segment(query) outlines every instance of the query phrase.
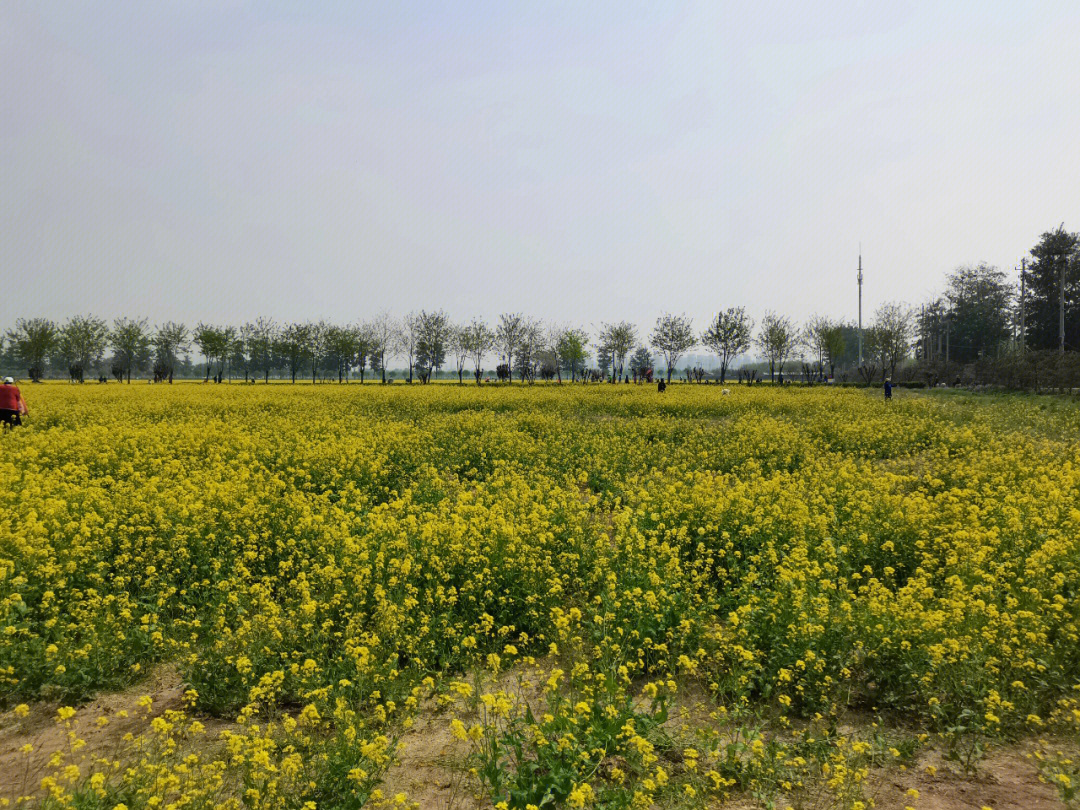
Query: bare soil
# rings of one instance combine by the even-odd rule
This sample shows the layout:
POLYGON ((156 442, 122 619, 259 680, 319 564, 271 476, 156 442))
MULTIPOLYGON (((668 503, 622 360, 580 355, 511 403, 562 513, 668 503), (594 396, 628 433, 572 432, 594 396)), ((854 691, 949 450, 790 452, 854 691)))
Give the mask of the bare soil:
POLYGON ((18 796, 33 795, 39 791, 42 778, 53 773, 56 768, 49 763, 55 754, 64 754, 64 765, 85 763, 105 757, 115 760, 126 746, 124 737, 128 734, 137 735, 147 727, 152 719, 167 710, 182 708, 183 691, 179 675, 172 668, 160 668, 138 686, 120 693, 103 694, 79 708, 70 720, 63 722, 58 719, 59 702, 35 703, 26 717, 20 718, 12 710, 0 716, 0 796, 15 801, 18 796), (146 694, 152 701, 149 712, 137 703, 146 694), (99 718, 106 718, 107 724, 99 725, 99 718), (32 751, 23 751, 25 745, 32 746, 32 751), (85 741, 82 746, 76 740, 85 741))
POLYGON ((451 714, 426 709, 399 740, 396 763, 386 773, 381 789, 384 795, 391 798, 402 791, 422 810, 464 810, 477 807, 478 803, 472 793, 476 789, 464 763, 469 751, 468 743, 454 737, 450 731, 451 714))
POLYGON ((993 750, 980 762, 976 775, 964 775, 934 752, 920 758, 918 765, 903 771, 893 769, 874 775, 869 793, 873 793, 878 810, 903 810, 907 805, 920 810, 980 810, 983 806, 997 810, 1060 810, 1063 806, 1054 787, 1041 781, 1035 766, 1026 756, 1030 748, 1023 744, 993 750), (905 792, 912 788, 919 792, 918 799, 910 798, 905 792))
MULTIPOLYGON (((473 810, 492 806, 481 795, 477 795, 478 782, 468 771, 469 742, 454 737, 450 730, 451 721, 456 717, 468 726, 478 720, 478 713, 466 707, 467 700, 452 707, 440 707, 433 698, 423 703, 411 727, 405 731, 399 741, 395 762, 385 775, 381 789, 384 795, 391 798, 402 791, 422 810, 473 810)), ((526 702, 537 711, 548 662, 539 662, 535 668, 518 667, 480 682, 478 693, 503 691, 515 701, 526 702)))
MULTIPOLYGON (((145 681, 123 692, 104 694, 79 708, 67 722, 57 722, 58 703, 38 703, 21 719, 12 710, 0 715, 0 799, 15 804, 20 796, 39 796, 42 779, 58 770, 50 761, 60 753, 64 765, 77 764, 87 773, 89 763, 104 757, 123 761, 130 738, 146 731, 154 717, 183 708, 183 684, 174 667, 160 667, 145 681), (152 700, 149 711, 138 703, 146 695, 152 700), (28 754, 22 750, 28 743, 33 749, 28 754)), ((891 767, 871 773, 866 792, 879 810, 902 810, 909 806, 922 810, 1060 810, 1063 806, 1054 787, 1042 782, 1030 757, 1031 742, 994 749, 979 763, 977 775, 964 774, 934 751, 927 751, 906 769, 891 767), (918 790, 917 799, 906 794, 909 789, 918 790)), ((469 743, 452 736, 449 723, 456 716, 468 726, 479 718, 463 701, 446 708, 433 698, 423 703, 412 725, 401 733, 395 764, 387 771, 381 790, 387 799, 403 792, 418 810, 475 810, 491 805, 477 794, 478 783, 468 770, 469 743)), ((516 668, 480 684, 480 691, 502 691, 539 709, 545 672, 554 663, 546 660, 533 669, 516 668)), ((709 700, 691 687, 680 694, 666 726, 675 737, 689 732, 689 727, 708 722, 709 700)), ((752 810, 760 806, 747 796, 735 796, 720 806, 729 810, 752 810)), ((223 728, 229 724, 212 722, 223 728)))
MULTIPOLYGON (((26 717, 19 718, 13 710, 0 714, 0 805, 5 798, 14 804, 19 796, 36 796, 41 790, 41 780, 55 772, 58 766, 50 763, 56 755, 63 755, 63 766, 77 764, 85 775, 91 763, 102 758, 123 761, 129 747, 128 740, 146 731, 152 720, 170 710, 182 710, 184 689, 180 676, 173 666, 157 667, 143 682, 121 692, 99 694, 94 700, 76 708, 75 716, 66 721, 59 721, 58 712, 62 704, 55 702, 34 703, 26 717), (144 696, 151 699, 149 710, 139 703, 144 696), (23 748, 28 745, 32 748, 28 753, 23 748)), ((223 727, 229 725, 218 721, 206 721, 203 725, 223 727)))

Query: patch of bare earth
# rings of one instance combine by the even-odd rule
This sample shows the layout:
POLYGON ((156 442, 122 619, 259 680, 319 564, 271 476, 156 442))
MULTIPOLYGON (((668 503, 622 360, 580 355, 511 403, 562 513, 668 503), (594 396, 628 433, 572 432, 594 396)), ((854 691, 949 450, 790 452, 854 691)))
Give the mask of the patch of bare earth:
MULTIPOLYGON (((985 806, 997 810, 1063 810, 1055 789, 1039 780, 1037 770, 1026 756, 1028 746, 1019 745, 994 751, 981 762, 976 775, 963 775, 933 751, 922 757, 917 764, 905 770, 890 768, 872 772, 866 786, 866 796, 873 800, 875 810, 904 810, 907 806, 920 810, 980 810, 985 806), (910 789, 918 791, 917 797, 907 794, 910 789)), ((725 802, 709 805, 710 810, 762 810, 766 806, 744 795, 735 795, 725 802)), ((794 806, 808 810, 823 810, 833 806, 825 791, 804 798, 794 806)), ((782 807, 789 803, 784 799, 776 805, 782 807)))
POLYGON ((1054 787, 1041 781, 1035 766, 1026 755, 1030 749, 1024 743, 991 751, 979 764, 975 775, 965 775, 934 752, 929 753, 906 771, 893 769, 874 775, 868 792, 874 796, 876 807, 882 810, 901 810, 908 805, 921 810, 980 810, 983 806, 997 810, 1060 810, 1063 806, 1054 787), (906 793, 910 788, 919 791, 917 800, 906 793))
POLYGON ((182 710, 184 689, 180 676, 173 666, 160 666, 147 679, 122 692, 106 693, 75 709, 75 715, 66 721, 57 721, 61 703, 43 702, 32 705, 27 716, 19 718, 13 710, 0 714, 0 800, 7 799, 13 803, 21 796, 31 796, 40 792, 42 779, 53 774, 59 766, 78 765, 83 774, 88 773, 90 764, 103 758, 123 761, 130 739, 145 732, 153 719, 170 710, 182 710), (145 697, 150 697, 149 708, 139 702, 145 697), (54 764, 54 759, 61 756, 63 765, 54 764))
MULTIPOLYGON (((984 806, 997 810, 1063 810, 1056 788, 1040 780, 1034 761, 1027 755, 1034 750, 1034 743, 1030 741, 991 750, 979 763, 975 775, 967 775, 935 751, 927 751, 905 770, 893 766, 872 771, 864 794, 874 801, 875 810, 904 810, 907 806, 920 810, 981 810, 984 806), (917 798, 907 794, 911 788, 919 792, 917 798)), ((695 730, 714 725, 712 702, 699 684, 689 683, 682 687, 669 708, 669 718, 663 727, 676 740, 692 741, 695 730)), ((801 798, 801 803, 784 798, 775 803, 782 808, 790 803, 803 810, 824 810, 832 805, 824 789, 801 798)), ((708 805, 719 810, 763 810, 766 806, 749 796, 736 794, 724 801, 708 805)), ((871 717, 855 717, 852 724, 841 729, 845 734, 856 735, 873 721, 871 717)))
MULTIPOLYGON (((468 757, 471 749, 469 742, 455 737, 451 732, 451 721, 456 717, 468 727, 479 720, 478 713, 460 702, 452 708, 441 706, 435 698, 422 703, 410 727, 404 731, 399 739, 395 762, 385 774, 380 789, 387 798, 402 792, 422 810, 473 810, 492 806, 478 795, 479 783, 469 772, 468 757)), ((542 663, 535 667, 516 667, 493 678, 489 677, 481 681, 477 689, 478 693, 503 691, 516 703, 527 703, 537 711, 546 670, 542 663)))
POLYGON ((390 797, 403 792, 423 810, 462 810, 478 806, 472 795, 474 788, 464 762, 469 752, 468 743, 453 736, 450 731, 450 716, 448 712, 439 712, 430 707, 426 707, 400 738, 395 763, 386 773, 380 788, 385 796, 390 797))

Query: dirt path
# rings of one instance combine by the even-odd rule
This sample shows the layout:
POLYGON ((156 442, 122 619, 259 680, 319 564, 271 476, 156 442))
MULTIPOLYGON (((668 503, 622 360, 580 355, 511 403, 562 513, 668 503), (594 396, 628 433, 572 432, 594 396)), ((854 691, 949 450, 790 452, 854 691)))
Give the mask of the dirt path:
MULTIPOLYGON (((448 708, 439 706, 437 700, 427 700, 421 706, 412 725, 400 738, 396 762, 385 774, 381 790, 385 796, 391 797, 402 791, 422 810, 473 810, 490 807, 490 803, 477 796, 479 781, 468 772, 469 742, 454 737, 450 729, 451 722, 456 716, 468 727, 479 720, 478 714, 467 708, 467 700, 448 708)), ((503 691, 516 703, 527 703, 536 711, 538 707, 542 688, 550 662, 542 658, 536 665, 515 667, 495 677, 485 676, 477 686, 477 693, 503 691)))
POLYGON ((400 738, 396 763, 388 770, 380 787, 384 795, 390 798, 403 791, 422 810, 470 810, 479 806, 473 794, 476 787, 464 764, 469 751, 468 743, 453 736, 450 732, 450 713, 444 712, 424 711, 400 738))
POLYGON ((127 746, 126 735, 138 735, 147 729, 152 719, 170 710, 183 708, 183 689, 180 677, 174 668, 163 666, 155 670, 148 679, 123 692, 103 694, 75 710, 74 715, 66 721, 58 722, 59 703, 35 703, 25 717, 20 717, 12 710, 0 715, 0 798, 14 803, 19 796, 36 795, 41 789, 41 780, 65 765, 80 765, 83 773, 87 772, 89 763, 102 758, 119 759, 127 746), (56 756, 63 756, 63 765, 52 764, 56 756))
MULTIPOLYGON (((10 711, 0 715, 0 800, 16 804, 20 796, 39 796, 42 779, 68 764, 80 765, 84 775, 93 761, 104 757, 123 760, 129 739, 146 731, 154 717, 183 708, 183 686, 177 671, 170 667, 160 667, 145 681, 123 692, 104 694, 82 706, 65 722, 57 722, 58 704, 35 704, 24 718, 10 711)), ((891 767, 871 773, 866 792, 878 810, 901 810, 909 806, 924 810, 1062 810, 1055 787, 1041 782, 1033 762, 1028 758, 1031 742, 990 751, 975 776, 962 775, 936 752, 928 752, 906 770, 891 767), (907 794, 911 788, 919 792, 917 798, 907 794)), ((453 736, 449 726, 455 715, 468 725, 478 719, 461 705, 441 709, 435 699, 426 701, 410 727, 400 736, 396 762, 386 774, 381 789, 386 798, 404 792, 419 810, 475 810, 489 805, 475 795, 479 784, 468 772, 469 743, 453 736)), ((536 705, 542 678, 535 670, 526 673, 524 684, 518 682, 520 668, 484 684, 484 691, 500 690, 536 705)), ((707 707, 701 696, 688 689, 667 725, 671 732, 707 721, 707 707)), ((752 810, 760 806, 746 796, 735 796, 721 807, 733 810, 752 810)))
POLYGON ((893 769, 875 776, 869 793, 874 795, 877 810, 901 810, 908 805, 921 810, 981 810, 984 806, 997 810, 1061 810, 1063 806, 1054 787, 1040 781, 1036 767, 1027 757, 1028 747, 1023 744, 991 751, 979 765, 975 776, 962 775, 935 753, 922 757, 917 766, 904 771, 893 769), (914 799, 905 793, 910 789, 918 790, 918 798, 914 799))

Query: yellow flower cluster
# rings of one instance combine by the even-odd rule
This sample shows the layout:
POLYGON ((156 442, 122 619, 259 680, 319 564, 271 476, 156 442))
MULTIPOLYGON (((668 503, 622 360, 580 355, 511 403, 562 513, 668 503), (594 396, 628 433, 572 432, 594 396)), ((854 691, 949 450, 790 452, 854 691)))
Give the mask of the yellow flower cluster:
MULTIPOLYGON (((513 670, 525 655, 547 657, 546 720, 497 691, 475 695, 466 677, 445 688, 454 700, 475 701, 484 721, 453 732, 478 748, 510 737, 567 763, 559 801, 585 808, 617 786, 638 807, 665 795, 700 798, 771 779, 793 785, 815 773, 836 795, 856 796, 870 757, 859 742, 828 735, 787 748, 765 733, 747 731, 736 750, 719 733, 667 752, 658 733, 678 681, 699 684, 720 716, 768 705, 782 728, 796 716, 821 729, 846 707, 906 714, 933 730, 969 728, 991 735, 1033 726, 1062 706, 1080 665, 1080 420, 1075 409, 1053 400, 912 395, 889 405, 857 390, 740 388, 725 398, 710 386, 675 386, 662 396, 642 386, 178 386, 35 386, 31 427, 0 437, 0 700, 6 707, 53 697, 71 702, 136 681, 156 662, 174 662, 197 698, 193 712, 237 721, 218 746, 191 759, 192 714, 162 718, 138 744, 140 769, 111 763, 50 784, 136 804, 153 794, 264 807, 297 807, 345 792, 367 801, 393 757, 393 728, 416 709, 424 677, 513 670)), ((517 776, 487 780, 490 795, 517 808, 544 798, 521 787, 520 767, 495 759, 517 776)))

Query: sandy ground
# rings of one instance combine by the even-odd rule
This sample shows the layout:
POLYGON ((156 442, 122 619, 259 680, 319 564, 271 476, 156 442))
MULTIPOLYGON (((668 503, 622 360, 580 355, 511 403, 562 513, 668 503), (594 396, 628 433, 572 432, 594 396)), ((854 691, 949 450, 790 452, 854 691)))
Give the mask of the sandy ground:
POLYGON ((904 771, 893 769, 874 775, 870 792, 880 810, 902 810, 906 806, 912 806, 919 810, 979 810, 984 806, 999 810, 1060 810, 1063 806, 1054 787, 1039 781, 1038 772, 1032 761, 1025 757, 1030 748, 1024 744, 991 751, 979 764, 976 776, 966 776, 959 773, 935 752, 921 758, 917 766, 904 771), (907 797, 906 792, 910 787, 919 791, 918 800, 907 797), (932 776, 927 770, 929 766, 937 769, 932 776))
MULTIPOLYGON (((391 797, 402 791, 422 810, 472 810, 491 806, 477 795, 478 783, 468 772, 469 743, 453 736, 450 731, 451 720, 456 717, 468 726, 477 721, 477 715, 467 710, 462 702, 452 707, 440 706, 433 699, 422 703, 413 725, 400 737, 396 762, 385 775, 382 787, 384 795, 391 797)), ((516 668, 493 678, 487 678, 480 685, 480 692, 495 692, 501 689, 516 702, 527 702, 535 711, 539 710, 548 661, 540 661, 535 668, 516 668)))
MULTIPOLYGON (((56 770, 49 762, 58 752, 65 754, 65 764, 85 764, 100 758, 123 759, 127 744, 124 737, 144 732, 154 717, 183 706, 183 685, 175 669, 161 666, 145 681, 126 691, 102 695, 79 708, 67 723, 57 723, 58 704, 35 704, 27 717, 18 718, 12 710, 0 715, 0 797, 14 804, 20 796, 39 795, 42 778, 56 770), (145 696, 152 698, 149 712, 139 701, 145 696), (72 739, 86 742, 74 751, 72 739), (22 750, 27 744, 33 747, 29 754, 22 750)), ((902 810, 909 805, 919 810, 1047 810, 1063 808, 1053 787, 1039 781, 1037 770, 1028 757, 1030 743, 992 750, 980 763, 976 776, 963 775, 936 752, 928 751, 906 770, 891 767, 871 773, 867 793, 879 810, 902 810), (912 788, 918 791, 918 799, 906 794, 912 788)), ((411 727, 401 732, 396 763, 388 770, 381 788, 387 798, 403 792, 422 810, 469 810, 489 806, 476 796, 477 784, 468 772, 469 744, 452 736, 449 723, 456 715, 468 725, 476 720, 460 705, 448 708, 426 700, 411 727)), ((526 676, 526 684, 519 684, 520 672, 506 673, 483 687, 487 692, 500 688, 536 707, 543 678, 526 676)), ((696 697, 683 703, 685 711, 674 711, 668 725, 672 731, 688 722, 702 722, 708 718, 696 697)), ((719 806, 733 810, 748 810, 761 806, 741 795, 719 806)))
POLYGON ((389 769, 381 786, 384 795, 391 797, 402 791, 423 810, 463 810, 480 807, 474 795, 476 788, 464 764, 469 751, 468 744, 452 736, 449 729, 451 715, 447 712, 424 712, 400 739, 396 763, 389 769))
POLYGON ((75 715, 65 723, 56 722, 60 704, 47 702, 34 704, 26 717, 20 719, 12 710, 0 715, 0 799, 6 798, 13 802, 19 796, 36 794, 40 789, 41 779, 56 770, 48 763, 57 752, 65 754, 65 764, 85 764, 103 757, 112 759, 121 758, 126 745, 125 734, 138 735, 148 727, 151 720, 168 710, 182 709, 184 691, 178 673, 171 667, 160 667, 146 680, 126 691, 102 694, 92 701, 77 708, 75 715), (149 711, 138 703, 144 695, 152 698, 149 711), (86 743, 73 751, 73 740, 82 740, 86 743), (30 753, 21 750, 27 745, 33 746, 30 753), (99 718, 106 718, 107 723, 99 726, 99 718))

